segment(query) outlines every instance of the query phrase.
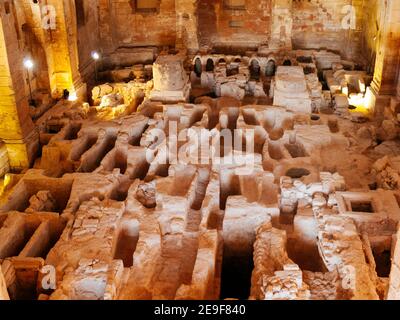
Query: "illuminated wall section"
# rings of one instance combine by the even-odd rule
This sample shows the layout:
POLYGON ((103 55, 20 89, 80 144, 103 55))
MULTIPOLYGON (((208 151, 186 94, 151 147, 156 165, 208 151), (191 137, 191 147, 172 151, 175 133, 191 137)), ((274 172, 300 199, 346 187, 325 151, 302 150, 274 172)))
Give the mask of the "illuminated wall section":
POLYGON ((379 2, 377 17, 378 17, 379 28, 376 43, 376 62, 372 87, 377 94, 384 95, 390 95, 395 93, 398 76, 399 57, 400 29, 400 1, 396 0, 389 1, 383 0, 378 0, 379 2))
POLYGON ((48 43, 49 65, 50 81, 53 94, 62 95, 63 90, 67 89, 71 92, 81 93, 85 90, 80 78, 77 45, 77 33, 75 7, 73 0, 48 0, 47 5, 55 6, 56 12, 56 25, 54 30, 50 29, 46 31, 45 43, 48 43))
POLYGON ((13 169, 20 169, 28 167, 37 151, 38 147, 38 134, 29 115, 29 111, 28 102, 26 98, 24 80, 25 82, 25 76, 23 68, 23 56, 21 56, 13 16, 9 11, 7 12, 4 5, 1 5, 0 12, 0 115, 0 138, 6 145, 9 158, 10 167, 13 169))
POLYGON ((85 94, 85 86, 82 84, 79 72, 79 64, 77 44, 77 31, 76 22, 75 5, 73 0, 49 0, 45 2, 37 3, 27 0, 21 0, 24 7, 25 19, 37 37, 41 41, 46 54, 50 82, 51 92, 54 97, 61 97, 64 89, 83 95, 85 94))

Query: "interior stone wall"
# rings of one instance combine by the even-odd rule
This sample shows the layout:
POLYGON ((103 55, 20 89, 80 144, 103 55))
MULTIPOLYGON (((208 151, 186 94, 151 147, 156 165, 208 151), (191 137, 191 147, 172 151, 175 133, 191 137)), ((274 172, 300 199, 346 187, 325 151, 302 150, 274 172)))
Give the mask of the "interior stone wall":
POLYGON ((86 81, 92 76, 94 71, 94 67, 93 60, 91 56, 92 51, 96 51, 101 48, 99 40, 99 11, 98 0, 83 0, 82 4, 84 11, 80 19, 77 23, 78 30, 78 34, 79 62, 79 69, 82 76, 86 81))
POLYGON ((37 137, 33 123, 29 115, 29 111, 28 102, 26 98, 25 77, 22 63, 23 59, 23 51, 18 40, 18 30, 16 27, 16 17, 10 10, 6 10, 4 3, 0 2, 0 77, 2 80, 0 86, 0 97, 1 101, 0 118, 0 139, 5 143, 10 162, 10 168, 18 170, 27 167, 31 164, 38 147, 37 137))
MULTIPOLYGON (((376 0, 246 0, 245 8, 231 9, 226 4, 226 0, 197 0, 197 30, 192 29, 188 33, 192 36, 197 33, 200 46, 231 47, 256 47, 271 41, 272 23, 272 9, 282 7, 291 8, 293 21, 292 40, 295 48, 310 49, 316 49, 325 48, 338 51, 348 58, 365 53, 362 49, 363 45, 371 47, 370 38, 362 35, 370 35, 374 33, 372 21, 376 20, 376 0), (355 29, 343 29, 342 22, 348 13, 345 8, 350 5, 354 7, 356 15, 356 22, 355 29)), ((177 13, 180 5, 178 0, 160 0, 159 11, 152 13, 134 12, 134 0, 90 0, 85 2, 87 21, 86 27, 79 27, 80 33, 80 42, 83 46, 94 45, 93 36, 98 30, 100 37, 99 44, 106 55, 122 49, 150 46, 172 46, 176 44, 179 31, 180 19, 190 19, 192 12, 182 12, 181 18, 177 13)), ((87 52, 81 54, 88 56, 87 52)))
POLYGON ((369 9, 363 11, 363 28, 362 47, 362 51, 361 53, 366 62, 368 72, 373 73, 375 64, 376 55, 377 47, 377 43, 380 27, 380 17, 378 13, 380 9, 380 3, 376 0, 365 0, 365 7, 369 9))
POLYGON ((247 0, 244 9, 237 10, 231 9, 226 6, 225 0, 199 0, 198 4, 199 32, 201 44, 206 45, 213 44, 217 46, 257 46, 268 41, 271 29, 271 20, 272 0, 247 0))
POLYGON ((292 39, 294 48, 305 49, 316 49, 325 48, 339 52, 348 58, 359 55, 362 38, 363 20, 365 1, 361 0, 293 0, 293 30, 292 39), (349 5, 353 6, 355 14, 355 28, 347 28, 347 16, 349 13, 349 5))
POLYGON ((400 23, 400 2, 396 1, 376 0, 376 20, 375 22, 377 31, 375 36, 373 37, 371 46, 375 53, 374 79, 373 80, 372 86, 375 92, 381 95, 389 95, 396 94, 396 90, 398 93, 399 59, 399 54, 400 54, 398 45, 400 40, 400 33, 399 29, 400 23))
POLYGON ((159 12, 150 13, 134 12, 133 5, 131 0, 99 0, 99 17, 101 42, 104 52, 110 53, 119 48, 128 47, 155 46, 175 45, 176 37, 176 23, 175 0, 160 0, 160 5, 159 12))

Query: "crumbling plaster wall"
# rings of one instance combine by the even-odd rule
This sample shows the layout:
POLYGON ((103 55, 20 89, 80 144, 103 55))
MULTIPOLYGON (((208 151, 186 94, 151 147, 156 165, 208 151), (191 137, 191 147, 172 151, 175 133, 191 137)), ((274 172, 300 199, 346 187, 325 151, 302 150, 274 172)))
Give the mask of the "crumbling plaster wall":
POLYGON ((375 14, 367 21, 364 33, 364 37, 369 38, 366 44, 364 51, 368 52, 372 52, 373 60, 375 60, 374 71, 374 77, 372 87, 375 93, 382 95, 386 95, 395 94, 397 89, 399 65, 399 61, 400 54, 398 44, 400 40, 400 31, 399 27, 400 21, 400 2, 395 0, 388 1, 384 0, 368 0, 371 5, 371 11, 374 10, 375 14))
POLYGON ((363 19, 366 10, 364 0, 293 0, 293 31, 292 38, 294 48, 305 49, 319 49, 324 48, 337 51, 344 55, 344 57, 349 58, 359 55, 362 37, 363 19), (348 18, 352 13, 350 9, 352 5, 354 12, 354 25, 348 18))
POLYGON ((370 10, 363 10, 363 23, 362 52, 362 56, 365 60, 367 65, 367 71, 372 74, 374 70, 377 48, 377 41, 380 29, 380 18, 378 12, 381 3, 376 0, 365 0, 365 6, 370 10))
POLYGON ((99 43, 103 44, 103 48, 106 53, 110 53, 119 48, 128 47, 175 45, 176 37, 176 23, 175 0, 161 0, 159 12, 150 12, 146 13, 142 12, 134 12, 134 3, 129 0, 98 0, 99 4, 100 34, 101 39, 99 43))
POLYGON ((199 34, 203 44, 208 45, 213 44, 217 46, 224 46, 255 47, 267 41, 269 37, 271 26, 271 16, 272 2, 269 0, 247 0, 244 9, 231 9, 227 7, 224 0, 198 0, 199 30, 199 34))
MULTIPOLYGON (((131 47, 175 45, 180 39, 182 31, 186 29, 186 40, 192 48, 197 48, 197 39, 193 39, 197 33, 200 46, 204 45, 222 47, 243 47, 250 48, 271 42, 271 35, 274 30, 273 15, 278 15, 280 19, 284 19, 284 11, 275 9, 287 8, 291 13, 293 28, 285 31, 292 40, 295 48, 312 49, 326 48, 339 51, 347 57, 353 57, 360 54, 362 42, 369 40, 363 37, 363 32, 373 33, 373 26, 369 23, 376 18, 376 0, 247 0, 243 8, 230 8, 225 0, 200 0, 194 1, 160 0, 159 12, 150 13, 134 12, 134 1, 126 0, 97 0, 99 13, 100 43, 104 51, 110 53, 118 49, 131 47), (349 6, 353 6, 355 14, 355 25, 350 29, 343 27, 343 21, 350 15, 349 6)), ((90 9, 94 15, 96 10, 90 9)), ((96 8, 93 4, 89 8, 96 8)), ((285 25, 289 23, 286 18, 285 25)))

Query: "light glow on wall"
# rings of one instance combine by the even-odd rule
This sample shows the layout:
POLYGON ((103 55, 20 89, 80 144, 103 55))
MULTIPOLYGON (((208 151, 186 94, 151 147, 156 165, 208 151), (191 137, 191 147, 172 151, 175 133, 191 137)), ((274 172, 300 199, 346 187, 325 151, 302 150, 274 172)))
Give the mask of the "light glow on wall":
POLYGON ((368 99, 367 95, 361 94, 363 93, 359 93, 357 94, 350 94, 349 100, 349 104, 356 107, 356 109, 352 110, 348 110, 351 112, 359 112, 367 114, 371 112, 371 104, 368 99))
POLYGON ((28 58, 27 58, 25 59, 24 59, 23 63, 25 68, 28 70, 29 70, 33 69, 34 65, 34 63, 32 59, 28 58))
POLYGON ((100 59, 100 55, 97 51, 93 51, 91 54, 92 58, 95 60, 99 60, 100 59))
POLYGON ((72 101, 73 102, 78 100, 78 96, 77 96, 76 92, 73 92, 72 94, 71 92, 68 98, 68 101, 72 101))

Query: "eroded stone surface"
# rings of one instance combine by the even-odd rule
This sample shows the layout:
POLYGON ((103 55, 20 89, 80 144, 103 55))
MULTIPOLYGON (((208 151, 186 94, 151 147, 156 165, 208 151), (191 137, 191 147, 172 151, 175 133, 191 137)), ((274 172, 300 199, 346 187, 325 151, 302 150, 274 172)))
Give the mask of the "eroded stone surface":
POLYGON ((21 0, 0 6, 0 58, 2 62, 0 92, 0 176, 5 175, 0 200, 0 299, 83 300, 139 300, 144 299, 191 300, 244 299, 269 300, 400 299, 400 249, 399 236, 400 204, 399 83, 399 1, 353 1, 356 27, 344 25, 342 7, 349 5, 348 0, 294 1, 208 1, 178 0, 144 1, 148 8, 139 7, 138 1, 47 1, 45 5, 55 5, 58 32, 42 31, 40 13, 44 4, 21 0), (34 64, 26 82, 21 63, 30 51, 34 64))

